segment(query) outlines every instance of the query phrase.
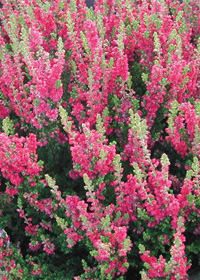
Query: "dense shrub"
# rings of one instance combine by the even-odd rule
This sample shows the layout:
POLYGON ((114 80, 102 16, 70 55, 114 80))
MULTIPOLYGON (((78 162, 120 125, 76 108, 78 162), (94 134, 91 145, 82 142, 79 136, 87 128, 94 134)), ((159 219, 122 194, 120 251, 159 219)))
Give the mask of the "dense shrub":
POLYGON ((2 24, 0 31, 0 149, 0 276, 4 279, 41 279, 46 280, 79 279, 188 279, 188 271, 191 266, 199 263, 200 216, 200 103, 199 96, 200 74, 200 8, 199 1, 185 0, 180 2, 175 0, 97 0, 93 8, 87 8, 84 0, 4 0, 1 14, 2 24))

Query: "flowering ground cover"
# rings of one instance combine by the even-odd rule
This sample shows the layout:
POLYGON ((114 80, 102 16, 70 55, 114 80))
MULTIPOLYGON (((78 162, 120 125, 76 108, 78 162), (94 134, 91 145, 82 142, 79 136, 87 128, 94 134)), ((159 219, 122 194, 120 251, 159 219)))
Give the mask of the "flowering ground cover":
POLYGON ((184 0, 97 0, 93 8, 88 8, 83 0, 2 0, 3 6, 1 13, 2 25, 0 29, 0 227, 0 269, 3 280, 17 279, 42 280, 69 280, 154 279, 176 280, 188 279, 188 270, 199 265, 200 239, 200 68, 200 1, 184 0))

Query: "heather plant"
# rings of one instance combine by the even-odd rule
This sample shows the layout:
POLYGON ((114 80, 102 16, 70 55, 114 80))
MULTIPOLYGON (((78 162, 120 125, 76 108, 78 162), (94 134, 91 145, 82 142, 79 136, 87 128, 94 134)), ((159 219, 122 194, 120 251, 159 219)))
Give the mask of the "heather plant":
POLYGON ((200 193, 199 183, 200 165, 199 161, 200 119, 199 84, 200 45, 199 40, 200 26, 199 1, 185 0, 150 0, 136 1, 106 0, 96 1, 93 8, 88 8, 84 0, 4 0, 1 14, 2 24, 0 31, 0 238, 0 275, 3 280, 18 279, 77 279, 143 279, 188 279, 188 269, 199 263, 200 207, 199 199, 200 193))

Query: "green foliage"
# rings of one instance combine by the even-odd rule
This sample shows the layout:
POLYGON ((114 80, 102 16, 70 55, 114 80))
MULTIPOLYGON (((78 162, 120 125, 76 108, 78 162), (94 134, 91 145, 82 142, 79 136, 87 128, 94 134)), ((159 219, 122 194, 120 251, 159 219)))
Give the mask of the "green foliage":
POLYGON ((2 128, 5 134, 10 135, 14 135, 15 131, 14 129, 13 122, 8 118, 10 117, 5 117, 7 118, 3 119, 2 124, 2 128))
MULTIPOLYGON (((190 0, 184 0, 185 8, 177 9, 175 1, 168 5, 164 0, 148 6, 145 0, 135 6, 135 1, 127 1, 122 8, 120 0, 114 1, 112 7, 106 2, 98 4, 98 9, 86 9, 81 1, 79 6, 77 1, 46 1, 38 0, 25 6, 24 1, 5 1, 5 15, 1 29, 0 64, 0 105, 2 109, 0 123, 1 135, 9 142, 13 135, 27 141, 24 146, 25 150, 37 148, 37 153, 31 153, 31 161, 27 163, 32 168, 35 162, 41 169, 37 175, 25 176, 26 170, 20 170, 20 162, 12 162, 12 156, 17 153, 17 144, 11 143, 5 153, 2 147, 4 143, 0 143, 0 159, 1 163, 0 184, 0 229, 4 229, 10 238, 10 247, 4 246, 2 250, 10 251, 3 260, 3 269, 0 268, 0 278, 2 270, 9 280, 20 279, 19 271, 23 268, 23 280, 79 279, 108 280, 139 279, 139 271, 143 280, 148 279, 148 270, 151 266, 147 263, 142 263, 140 255, 148 251, 160 261, 159 255, 166 259, 165 270, 169 275, 174 268, 172 252, 174 247, 181 248, 181 238, 173 235, 177 232, 172 223, 177 219, 177 227, 182 229, 185 236, 186 254, 189 260, 199 261, 199 182, 200 167, 199 160, 200 127, 198 121, 200 117, 200 103, 198 99, 198 76, 200 45, 198 30, 198 11, 191 19, 186 12, 190 7, 190 0), (46 74, 47 82, 51 74, 51 67, 54 63, 61 67, 60 76, 52 75, 54 93, 63 90, 63 94, 59 101, 54 103, 52 96, 47 96, 50 89, 43 79, 46 74), (185 121, 176 132, 177 118, 184 115, 180 108, 180 98, 187 105, 191 105, 196 118, 194 128, 192 122, 185 121), (114 149, 109 174, 88 176, 99 159, 106 166, 113 147, 114 149), (168 204, 178 209, 174 214, 167 209, 163 219, 156 218, 157 212, 165 210, 165 204, 156 208, 157 204, 164 194, 168 204), (185 156, 180 155, 176 145, 169 141, 170 135, 185 142, 189 152, 185 156), (15 186, 8 176, 15 166, 14 178, 18 174, 24 179, 20 184, 15 186), (101 245, 109 251, 109 261, 101 261, 101 254, 98 250, 101 245), (80 156, 81 152, 91 158, 86 173, 82 174, 85 162, 80 156), (55 246, 55 252, 45 253, 45 244, 48 241, 55 246), (58 118, 52 119, 44 112, 52 109, 59 112, 58 118), (76 147, 71 142, 71 138, 77 145, 79 136, 86 136, 86 143, 76 147), (150 99, 154 100, 156 115, 146 108, 150 99), (179 81, 175 76, 173 70, 177 65, 182 66, 179 81), (36 136, 38 142, 32 145, 27 139, 30 133, 36 136), (111 150, 102 149, 96 153, 95 144, 103 144, 111 150), (8 267, 13 259, 16 263, 9 272, 4 269, 5 263, 8 267), (73 162, 73 149, 77 149, 76 153, 79 163, 73 162), (188 181, 191 185, 192 192, 185 194, 188 181), (102 136, 93 142, 93 131, 102 136), (29 116, 37 118, 38 124, 33 125, 29 116), (118 264, 108 272, 111 262, 118 264), (133 153, 139 153, 135 160, 130 159, 133 153), (49 89, 42 96, 43 85, 49 89), (58 61, 63 54, 64 65, 58 61), (117 233, 126 235, 122 242, 117 241, 124 237, 117 233), (182 210, 177 208, 182 204, 186 203, 182 210), (156 81, 161 70, 163 76, 156 81), (12 195, 7 193, 12 190, 17 192, 12 195), (157 95, 163 90, 162 99, 157 95), (96 103, 89 103, 96 96, 96 103), (32 250, 30 244, 39 248, 32 250), (129 61, 126 66, 124 62, 127 57, 129 61), (165 14, 168 8, 170 15, 165 14), (159 194, 161 183, 163 188, 159 194), (185 223, 180 215, 184 215, 185 223)), ((177 271, 177 280, 181 277, 177 271)))

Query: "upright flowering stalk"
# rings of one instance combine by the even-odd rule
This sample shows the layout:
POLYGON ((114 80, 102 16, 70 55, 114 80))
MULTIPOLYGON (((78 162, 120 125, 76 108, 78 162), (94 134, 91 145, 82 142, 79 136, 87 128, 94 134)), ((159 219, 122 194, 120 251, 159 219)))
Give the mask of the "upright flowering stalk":
MULTIPOLYGON (((137 219, 137 208, 145 209, 150 217, 154 217, 154 221, 148 223, 149 227, 154 226, 169 216, 173 218, 173 210, 176 214, 179 209, 175 209, 177 204, 174 195, 170 194, 170 190, 172 183, 169 177, 169 165, 170 163, 165 153, 162 155, 161 160, 151 158, 147 143, 148 137, 147 127, 144 120, 141 119, 138 114, 134 114, 130 110, 130 127, 128 136, 129 140, 124 151, 125 155, 129 156, 130 164, 133 166, 135 178, 132 174, 128 175, 126 183, 122 183, 118 188, 119 205, 123 205, 122 208, 126 205, 125 201, 126 201, 132 204, 132 221, 137 219), (130 183, 132 183, 132 194, 130 197, 130 183), (157 170, 161 167, 161 170, 157 170)), ((128 212, 130 211, 125 208, 128 212)))
POLYGON ((184 246, 185 238, 183 232, 185 231, 184 226, 184 218, 180 216, 178 220, 178 225, 176 231, 173 236, 173 244, 170 249, 171 258, 168 262, 161 255, 158 259, 155 257, 150 255, 151 251, 145 251, 144 246, 140 245, 140 250, 141 258, 145 263, 147 267, 147 272, 143 271, 142 270, 141 275, 143 280, 150 279, 160 279, 160 277, 167 279, 169 278, 174 280, 177 279, 186 279, 187 275, 187 271, 190 266, 187 263, 187 259, 185 256, 185 244, 184 246))
MULTIPOLYGON (((76 210, 72 202, 74 198, 68 197, 66 201, 67 203, 67 209, 66 214, 71 217, 74 221, 74 225, 77 229, 79 234, 82 230, 82 232, 90 242, 90 254, 98 261, 98 265, 95 270, 99 273, 104 274, 106 278, 113 277, 116 275, 122 275, 126 272, 128 267, 127 258, 127 252, 130 251, 131 243, 127 235, 127 231, 126 227, 122 226, 116 225, 115 221, 114 206, 103 207, 103 205, 99 203, 97 199, 92 199, 88 194, 88 202, 92 201, 91 202, 92 207, 90 207, 90 211, 87 210, 87 205, 83 201, 79 201, 76 205, 76 210), (73 205, 73 209, 71 206, 73 205), (76 217, 74 214, 76 213, 76 217)), ((69 228, 65 229, 65 233, 68 237, 66 242, 69 242, 69 247, 73 246, 80 238, 75 230, 75 232, 69 228)), ((91 185, 86 187, 91 189, 91 185)), ((90 276, 94 276, 94 274, 90 276)))
MULTIPOLYGON (((106 204, 104 193, 107 189, 112 187, 104 183, 105 178, 109 179, 108 175, 114 173, 115 169, 115 157, 116 153, 114 145, 107 145, 105 137, 100 133, 105 133, 105 130, 102 125, 102 120, 98 116, 97 131, 89 129, 86 123, 83 127, 83 132, 81 133, 73 130, 73 123, 66 119, 66 113, 61 107, 60 110, 61 116, 64 128, 69 135, 69 143, 72 145, 71 150, 75 172, 70 175, 84 177, 87 200, 87 204, 83 201, 78 200, 78 198, 68 196, 66 199, 66 215, 72 218, 74 229, 85 232, 86 237, 92 242, 94 249, 91 253, 94 258, 99 261, 99 266, 104 273, 113 277, 117 274, 124 274, 127 269, 127 253, 130 249, 131 244, 127 236, 127 229, 118 222, 120 221, 115 220, 115 209, 113 203, 107 206, 103 205, 106 204), (88 206, 90 211, 86 210, 88 206)), ((74 245, 80 238, 76 231, 68 228, 65 231, 70 246, 74 245)))
MULTIPOLYGON (((198 157, 195 156, 191 164, 192 165, 187 167, 188 169, 185 180, 184 181, 180 193, 177 197, 179 201, 182 213, 184 213, 184 215, 188 224, 192 223, 190 229, 188 228, 189 232, 194 236, 198 236, 200 232, 200 225, 198 217, 200 212, 199 201, 200 194, 199 181, 200 165, 198 157)), ((193 249, 193 245, 189 244, 188 249, 192 251, 193 249)), ((187 225, 186 228, 187 230, 187 225)))
POLYGON ((111 133, 113 128, 109 126, 112 119, 108 110, 107 105, 112 110, 117 110, 120 117, 116 117, 116 121, 121 122, 127 119, 127 114, 123 111, 131 108, 130 98, 126 93, 127 87, 126 83, 129 75, 128 68, 128 60, 124 44, 126 36, 124 22, 114 15, 114 9, 111 14, 107 11, 108 15, 103 16, 99 11, 101 5, 103 4, 99 2, 95 8, 95 13, 99 15, 94 21, 93 15, 88 13, 89 20, 83 19, 83 14, 80 18, 79 12, 76 16, 72 12, 68 14, 68 34, 69 38, 66 44, 70 44, 72 52, 69 61, 69 66, 72 70, 71 77, 71 82, 69 85, 69 90, 71 94, 69 101, 72 106, 72 115, 81 123, 88 122, 91 128, 96 123, 96 119, 98 114, 104 117, 107 134, 111 133), (112 98, 123 99, 119 108, 112 108, 109 104, 112 98), (112 40, 110 40, 110 34, 107 30, 113 28, 113 24, 118 30, 114 32, 112 40), (82 20, 86 30, 81 30, 80 23, 82 20))
POLYGON ((33 14, 33 7, 31 3, 26 3, 29 5, 29 9, 22 4, 21 12, 17 6, 11 16, 9 14, 11 7, 5 3, 4 8, 5 18, 4 25, 5 31, 9 37, 9 42, 1 45, 1 75, 0 79, 1 83, 1 90, 8 107, 13 109, 17 116, 27 123, 30 123, 36 127, 41 129, 41 124, 47 125, 47 121, 45 119, 47 118, 51 121, 56 119, 58 114, 56 104, 61 98, 63 93, 62 88, 61 76, 65 60, 64 59, 64 52, 61 38, 54 43, 54 48, 47 50, 44 49, 44 39, 42 36, 41 28, 36 21, 33 14), (19 13, 23 13, 24 21, 20 22, 17 19, 22 15, 19 13), (51 56, 52 50, 54 54, 51 56), (52 107, 52 101, 54 104, 52 107))
POLYGON ((22 279, 23 275, 25 275, 23 270, 22 263, 23 265, 23 260, 22 256, 16 248, 10 244, 10 240, 8 236, 5 231, 1 230, 0 231, 0 274, 3 280, 14 279, 22 279))
POLYGON ((41 170, 37 163, 37 156, 36 151, 37 143, 36 138, 34 134, 30 134, 29 137, 23 138, 25 137, 18 137, 18 135, 10 136, 0 132, 0 155, 1 159, 0 164, 0 169, 3 176, 4 177, 10 180, 11 184, 10 187, 6 187, 6 191, 5 192, 12 196, 18 193, 18 188, 23 181, 23 177, 29 177, 30 184, 34 176, 38 175, 41 170))
POLYGON ((195 105, 188 103, 184 103, 180 104, 175 101, 171 105, 170 113, 168 120, 168 127, 165 131, 169 134, 166 138, 167 141, 170 141, 171 144, 181 155, 183 157, 187 155, 189 150, 193 155, 198 155, 199 147, 199 130, 200 126, 199 111, 199 105, 198 100, 195 105))
MULTIPOLYGON (((98 176, 106 176, 109 172, 113 172, 114 170, 112 163, 114 157, 116 152, 114 145, 107 145, 107 139, 100 132, 106 133, 103 127, 101 127, 104 131, 97 132, 97 131, 89 129, 89 123, 82 125, 82 133, 74 129, 73 121, 67 120, 66 112, 61 106, 60 108, 61 116, 65 131, 68 133, 69 143, 72 147, 70 148, 73 160, 73 166, 74 170, 71 176, 82 176, 86 174, 92 179, 98 176), (107 168, 106 170, 105 165, 107 168)), ((99 119, 100 123, 102 121, 99 119)))
POLYGON ((97 0, 93 9, 87 9, 84 0, 3 0, 0 33, 0 187, 0 229, 5 230, 9 236, 0 236, 0 264, 5 270, 5 279, 78 279, 124 279, 138 275, 141 269, 142 279, 186 279, 190 260, 199 260, 199 249, 196 243, 199 239, 200 229, 199 217, 200 213, 199 162, 200 143, 199 62, 200 55, 199 32, 199 10, 196 1, 154 0, 97 0), (43 170, 38 159, 44 160, 43 170))
POLYGON ((142 119, 139 115, 138 113, 134 114, 132 110, 129 111, 130 115, 130 121, 128 135, 128 140, 124 150, 125 159, 129 159, 130 160, 130 164, 133 165, 137 163, 141 167, 145 168, 144 167, 149 165, 150 163, 150 152, 148 149, 148 135, 146 121, 142 119))
MULTIPOLYGON (((160 112, 165 112, 168 107, 168 103, 176 99, 182 102, 186 101, 191 97, 197 97, 198 78, 197 71, 199 63, 199 59, 196 55, 196 51, 195 47, 191 42, 191 32, 190 25, 185 21, 186 9, 184 5, 179 5, 171 2, 163 3, 155 1, 147 1, 137 5, 138 12, 132 14, 133 21, 126 30, 127 36, 132 37, 132 43, 135 42, 135 52, 139 58, 139 62, 143 70, 142 77, 143 81, 146 85, 146 93, 143 93, 141 104, 147 113, 146 119, 148 126, 152 127, 155 121, 156 117, 160 117, 160 112), (172 9, 174 14, 170 15, 172 9)), ((132 59, 134 62, 134 55, 132 59)), ((135 94, 137 95, 137 90, 135 94)))
MULTIPOLYGON (((102 63, 105 58, 103 58, 103 54, 102 41, 99 37, 97 28, 94 22, 90 20, 86 20, 84 24, 86 27, 86 32, 81 31, 79 40, 77 37, 73 44, 77 44, 79 42, 80 38, 82 41, 80 46, 74 46, 75 51, 78 51, 77 56, 81 53, 82 58, 77 61, 76 70, 74 74, 71 78, 73 82, 72 82, 70 86, 70 90, 74 93, 71 95, 70 102, 73 108, 72 113, 77 119, 80 123, 89 122, 91 127, 93 125, 97 122, 96 121, 97 114, 102 114, 107 104, 107 93, 102 89, 102 85, 99 81, 104 79, 102 63)), ((71 59, 74 65, 74 59, 75 53, 72 53, 71 59)))

